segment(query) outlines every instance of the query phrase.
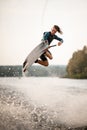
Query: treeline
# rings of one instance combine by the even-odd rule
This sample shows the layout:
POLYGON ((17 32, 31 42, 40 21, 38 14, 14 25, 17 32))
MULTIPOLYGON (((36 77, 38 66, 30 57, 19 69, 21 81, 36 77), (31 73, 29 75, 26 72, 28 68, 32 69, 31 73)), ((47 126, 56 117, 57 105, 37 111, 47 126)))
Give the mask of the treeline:
POLYGON ((87 46, 84 46, 82 50, 79 50, 73 53, 72 57, 69 61, 68 65, 67 66, 67 73, 68 73, 67 77, 74 78, 81 78, 85 79, 86 78, 87 80, 87 46))
MULTIPOLYGON (((62 77, 66 75, 66 66, 64 65, 59 65, 61 66, 55 65, 47 67, 39 66, 31 66, 28 71, 27 74, 27 76, 33 76, 40 77, 38 76, 43 77, 55 76, 62 77)), ((0 77, 22 77, 22 66, 20 65, 16 65, 18 66, 0 66, 0 77)))

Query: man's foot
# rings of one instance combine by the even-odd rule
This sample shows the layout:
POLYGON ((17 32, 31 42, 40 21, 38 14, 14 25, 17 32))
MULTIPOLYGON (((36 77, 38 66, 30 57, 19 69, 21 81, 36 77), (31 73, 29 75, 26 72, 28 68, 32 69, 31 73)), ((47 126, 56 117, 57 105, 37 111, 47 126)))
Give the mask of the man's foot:
POLYGON ((38 58, 35 62, 36 64, 38 62, 38 58))
POLYGON ((25 69, 22 71, 25 72, 27 70, 25 69))
POLYGON ((23 69, 25 65, 26 65, 27 61, 26 60, 23 64, 23 69))

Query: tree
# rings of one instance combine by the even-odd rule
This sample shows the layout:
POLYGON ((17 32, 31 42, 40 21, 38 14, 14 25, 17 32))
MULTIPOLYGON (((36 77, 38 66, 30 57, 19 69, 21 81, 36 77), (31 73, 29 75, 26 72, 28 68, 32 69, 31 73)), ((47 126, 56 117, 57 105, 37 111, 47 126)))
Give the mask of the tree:
POLYGON ((67 67, 68 76, 73 78, 77 77, 75 78, 87 78, 87 46, 84 46, 82 50, 78 50, 78 51, 73 53, 72 58, 70 59, 68 64, 67 67))

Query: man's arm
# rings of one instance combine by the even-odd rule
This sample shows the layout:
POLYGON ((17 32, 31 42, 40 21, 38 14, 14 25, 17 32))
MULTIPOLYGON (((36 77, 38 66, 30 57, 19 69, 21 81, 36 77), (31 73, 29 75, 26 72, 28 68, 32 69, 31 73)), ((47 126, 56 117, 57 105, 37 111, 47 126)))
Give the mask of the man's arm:
POLYGON ((59 44, 62 44, 63 43, 63 39, 59 37, 56 35, 55 34, 54 39, 55 39, 59 41, 59 44))

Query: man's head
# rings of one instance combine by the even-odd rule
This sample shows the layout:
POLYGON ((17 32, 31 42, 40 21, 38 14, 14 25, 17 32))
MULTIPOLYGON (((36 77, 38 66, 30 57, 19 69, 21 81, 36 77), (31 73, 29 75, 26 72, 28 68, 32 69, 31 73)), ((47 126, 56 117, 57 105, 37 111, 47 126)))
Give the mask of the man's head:
POLYGON ((59 26, 55 25, 54 25, 51 30, 51 34, 53 35, 57 32, 59 32, 61 35, 63 33, 60 28, 59 26))

